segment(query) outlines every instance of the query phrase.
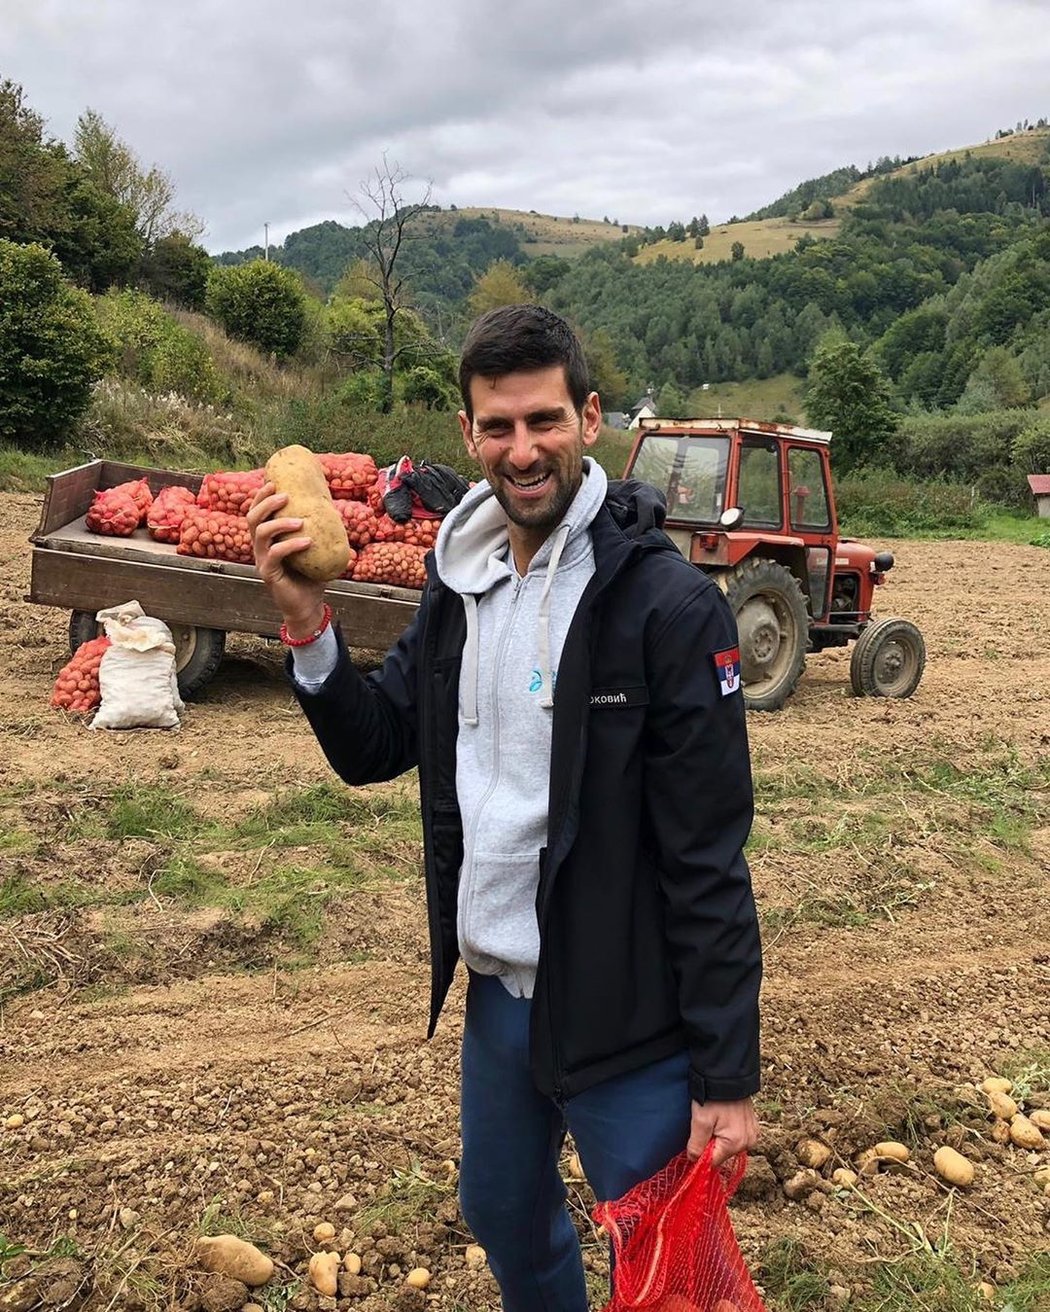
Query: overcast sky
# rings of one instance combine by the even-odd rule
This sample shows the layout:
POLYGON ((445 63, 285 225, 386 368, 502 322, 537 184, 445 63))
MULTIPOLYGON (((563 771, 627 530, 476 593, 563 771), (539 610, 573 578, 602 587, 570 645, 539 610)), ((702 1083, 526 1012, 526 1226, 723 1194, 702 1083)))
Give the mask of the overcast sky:
POLYGON ((493 205, 642 223, 664 223, 706 211, 713 223, 760 207, 799 182, 850 162, 863 166, 881 155, 915 155, 978 142, 1020 119, 1050 116, 1050 0, 632 0, 401 1, 395 4, 318 0, 282 5, 259 0, 0 0, 0 76, 15 79, 55 136, 69 141, 79 112, 97 109, 147 164, 160 163, 177 185, 178 203, 206 221, 204 243, 212 252, 261 242, 268 221, 271 241, 324 218, 359 222, 350 200, 385 151, 445 205, 493 205))

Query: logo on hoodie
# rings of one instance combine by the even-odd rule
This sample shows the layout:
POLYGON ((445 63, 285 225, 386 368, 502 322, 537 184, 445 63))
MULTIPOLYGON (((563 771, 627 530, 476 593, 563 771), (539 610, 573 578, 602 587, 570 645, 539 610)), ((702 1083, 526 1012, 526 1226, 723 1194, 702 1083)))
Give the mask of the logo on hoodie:
MULTIPOLYGON (((539 668, 534 667, 531 672, 528 691, 533 694, 541 692, 543 688, 543 676, 539 668)), ((551 671, 552 695, 556 686, 557 675, 557 671, 551 671)))

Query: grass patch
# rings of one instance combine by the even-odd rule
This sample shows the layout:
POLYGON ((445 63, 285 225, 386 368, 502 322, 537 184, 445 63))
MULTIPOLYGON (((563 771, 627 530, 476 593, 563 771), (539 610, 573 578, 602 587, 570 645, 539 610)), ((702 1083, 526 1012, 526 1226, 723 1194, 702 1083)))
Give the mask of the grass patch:
POLYGON ((203 822, 190 805, 167 787, 151 784, 132 784, 118 788, 104 800, 100 807, 85 807, 71 819, 68 829, 69 838, 106 838, 118 841, 133 838, 162 839, 170 840, 191 838, 202 830, 203 822))
POLYGON ((395 1169, 392 1177, 377 1192, 374 1202, 361 1209, 356 1215, 355 1228, 358 1233, 366 1233, 373 1224, 380 1222, 395 1233, 414 1222, 435 1220, 436 1210, 441 1202, 455 1193, 455 1187, 451 1181, 438 1182, 426 1175, 414 1157, 408 1170, 395 1169))
POLYGON ((49 904, 47 896, 23 875, 16 874, 0 879, 0 918, 10 918, 45 910, 49 904))
POLYGON ((1050 1251, 1036 1254, 1017 1280, 1003 1289, 1001 1307, 1010 1309, 1014 1312, 1043 1312, 1050 1307, 1050 1251))
POLYGON ((1050 1046, 1039 1045, 1006 1055, 1000 1063, 1002 1075, 1011 1080, 1014 1086, 1012 1096, 1023 1103, 1034 1092, 1045 1092, 1050 1090, 1050 1046))
POLYGON ((977 1275, 973 1272, 966 1275, 950 1257, 934 1253, 918 1253, 897 1261, 877 1265, 872 1272, 872 1291, 851 1305, 856 1307, 858 1312, 978 1312, 989 1307, 977 1289, 977 1275))
POLYGON ((763 1287, 774 1299, 778 1312, 801 1312, 805 1309, 823 1305, 829 1290, 829 1282, 817 1263, 810 1256, 802 1244, 790 1238, 784 1238, 767 1245, 759 1256, 758 1278, 763 1287))

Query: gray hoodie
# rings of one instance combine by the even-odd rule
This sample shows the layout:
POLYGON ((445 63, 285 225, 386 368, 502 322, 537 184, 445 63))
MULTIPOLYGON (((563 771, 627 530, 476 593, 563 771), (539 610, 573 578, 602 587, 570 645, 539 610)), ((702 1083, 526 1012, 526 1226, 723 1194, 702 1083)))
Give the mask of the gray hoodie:
POLYGON ((457 793, 463 822, 464 852, 458 892, 458 934, 461 956, 477 973, 498 975, 512 996, 532 996, 539 951, 539 936, 535 910, 539 852, 546 842, 553 696, 561 650, 579 599, 595 568, 589 526, 605 497, 608 482, 601 466, 585 458, 583 483, 562 521, 533 558, 523 578, 517 574, 510 549, 506 517, 487 482, 479 483, 445 519, 437 540, 435 562, 441 581, 462 597, 468 625, 460 677, 457 752, 457 793))

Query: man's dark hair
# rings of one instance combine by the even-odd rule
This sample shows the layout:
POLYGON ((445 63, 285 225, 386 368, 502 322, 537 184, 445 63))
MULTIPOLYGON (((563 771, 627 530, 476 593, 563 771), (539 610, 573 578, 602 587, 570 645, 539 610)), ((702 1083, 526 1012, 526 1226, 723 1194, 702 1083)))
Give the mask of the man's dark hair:
POLYGON ((556 365, 563 366, 569 393, 577 414, 581 413, 590 390, 588 369, 582 346, 576 334, 564 319, 541 306, 527 304, 500 307, 482 314, 471 326, 462 351, 459 373, 459 382, 467 419, 473 419, 470 391, 471 381, 477 376, 494 379, 519 371, 540 369, 556 365))

